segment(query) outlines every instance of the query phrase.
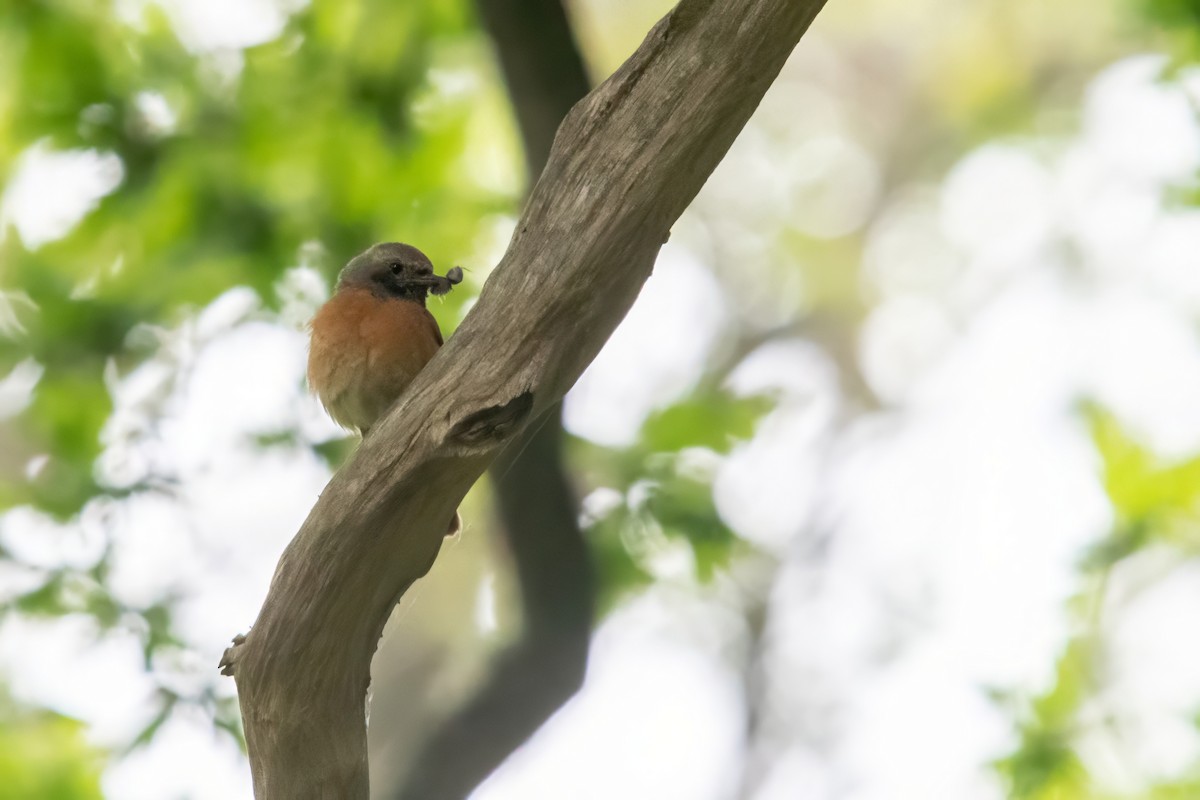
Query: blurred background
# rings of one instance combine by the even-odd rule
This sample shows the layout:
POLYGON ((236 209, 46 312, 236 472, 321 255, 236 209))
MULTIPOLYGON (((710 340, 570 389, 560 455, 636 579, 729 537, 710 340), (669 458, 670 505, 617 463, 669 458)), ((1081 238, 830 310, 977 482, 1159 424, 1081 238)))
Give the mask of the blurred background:
MULTIPOLYGON (((375 798, 669 798, 681 800, 952 800, 1200 797, 1200 131, 1200 2, 1176 0, 831 0, 730 152, 674 232, 630 315, 525 453, 480 482, 463 506, 466 528, 397 607, 375 660, 369 725, 375 798)), ((345 260, 376 240, 407 240, 468 278, 432 309, 448 334, 463 317, 504 249, 561 113, 620 64, 671 3, 654 0, 243 0, 3 0, 0 24, 0 798, 250 798, 234 684, 215 669, 229 638, 253 623, 278 556, 353 443, 330 422, 304 387, 305 324, 345 260)))

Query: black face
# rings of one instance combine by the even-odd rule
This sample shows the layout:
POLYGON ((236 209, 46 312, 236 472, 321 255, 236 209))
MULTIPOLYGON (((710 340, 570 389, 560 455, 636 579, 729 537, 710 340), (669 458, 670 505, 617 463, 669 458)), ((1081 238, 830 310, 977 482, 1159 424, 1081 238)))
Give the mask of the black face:
POLYGON ((370 289, 373 293, 410 300, 424 304, 427 294, 443 295, 461 280, 461 270, 455 267, 444 277, 435 275, 430 260, 415 247, 400 243, 384 243, 375 245, 349 262, 340 275, 338 287, 354 287, 370 289))

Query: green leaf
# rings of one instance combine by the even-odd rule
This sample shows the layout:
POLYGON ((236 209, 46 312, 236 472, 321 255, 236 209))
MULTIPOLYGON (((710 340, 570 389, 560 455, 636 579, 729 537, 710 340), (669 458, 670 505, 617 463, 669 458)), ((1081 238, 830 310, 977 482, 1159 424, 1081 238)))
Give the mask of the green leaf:
POLYGON ((640 438, 643 447, 650 452, 675 452, 690 447, 704 447, 720 453, 727 452, 737 441, 751 438, 758 420, 771 408, 772 403, 767 397, 755 396, 742 398, 720 391, 706 391, 651 415, 643 425, 640 438))
POLYGON ((1114 416, 1096 407, 1090 407, 1087 412, 1094 440, 1102 460, 1105 489, 1120 519, 1132 523, 1140 521, 1161 522, 1167 517, 1175 515, 1197 516, 1200 512, 1200 457, 1167 464, 1127 434, 1114 416))

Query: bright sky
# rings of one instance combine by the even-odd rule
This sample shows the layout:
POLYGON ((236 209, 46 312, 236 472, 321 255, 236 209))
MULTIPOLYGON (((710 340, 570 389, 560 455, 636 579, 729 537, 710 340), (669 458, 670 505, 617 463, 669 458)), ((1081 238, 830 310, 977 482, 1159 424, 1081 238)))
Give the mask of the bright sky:
MULTIPOLYGON (((800 340, 776 342, 755 353, 730 380, 742 392, 775 388, 782 401, 749 441, 718 466, 717 507, 735 531, 780 559, 769 590, 763 672, 768 730, 753 756, 772 766, 753 800, 915 800, 1002 797, 988 764, 1014 745, 1009 723, 981 688, 1046 689, 1069 628, 1064 602, 1075 592, 1080 549, 1105 533, 1111 514, 1096 478, 1097 460, 1073 407, 1083 396, 1098 399, 1165 454, 1200 450, 1200 354, 1192 323, 1200 306, 1200 213, 1162 208, 1160 190, 1200 166, 1200 136, 1185 90, 1155 81, 1156 59, 1120 61, 1097 77, 1084 99, 1083 128, 1062 148, 1017 142, 980 148, 953 168, 942 187, 898 198, 871 228, 866 258, 871 291, 883 299, 864 330, 860 356, 871 388, 900 409, 838 429, 841 398, 833 368, 815 348, 800 340), (815 538, 828 536, 823 562, 810 557, 815 538), (1077 264, 1063 259, 1064 240, 1084 255, 1077 264)), ((129 602, 152 600, 171 587, 184 595, 179 623, 198 655, 175 679, 208 674, 230 635, 254 619, 278 556, 329 476, 305 448, 259 450, 246 435, 294 423, 317 439, 335 430, 312 400, 298 395, 306 348, 301 331, 261 319, 253 293, 233 288, 194 320, 159 335, 164 352, 183 360, 182 379, 164 356, 113 382, 116 405, 101 469, 114 480, 133 481, 152 464, 181 475, 180 502, 145 496, 91 508, 77 524, 58 526, 24 509, 3 516, 0 541, 23 561, 50 566, 94 559, 102 515, 116 517, 114 587, 129 602), (166 394, 168 414, 149 446, 128 447, 147 405, 166 394)), ((585 689, 475 794, 475 798, 728 798, 740 780, 745 721, 743 589, 735 577, 702 589, 675 575, 621 608, 600 625, 585 689)), ((702 226, 685 219, 630 315, 568 398, 566 424, 577 434, 606 444, 630 441, 644 416, 694 385, 733 312, 687 233, 702 226)), ((835 113, 818 129, 777 135, 798 94, 819 92, 794 65, 696 203, 743 210, 745 225, 760 224, 766 206, 798 218, 812 235, 838 236, 862 225, 877 193, 878 166, 835 113)), ((1180 573, 1141 596, 1115 620, 1113 676, 1101 711, 1138 722, 1146 737, 1115 757, 1103 739, 1084 748, 1090 768, 1132 787, 1200 757, 1191 715, 1200 698, 1200 645, 1177 635, 1200 600, 1197 575, 1180 573)), ((97 643, 86 618, 36 622, 9 617, 0 627, 0 667, 18 698, 85 720, 95 743, 119 747, 148 720, 152 687, 133 636, 112 635, 97 643)), ((115 800, 250 798, 249 775, 242 756, 199 715, 180 714, 147 746, 107 770, 104 790, 115 800)), ((90 206, 51 204, 37 186, 78 184, 54 198, 100 196, 121 178, 103 154, 29 152, 0 202, 0 211, 34 245, 59 235, 90 206)), ((197 50, 236 46, 273 35, 282 6, 265 2, 217 4, 246 20, 236 41, 222 41, 192 3, 169 4, 197 50)), ((297 268, 287 283, 297 321, 322 298, 314 275, 297 268)))

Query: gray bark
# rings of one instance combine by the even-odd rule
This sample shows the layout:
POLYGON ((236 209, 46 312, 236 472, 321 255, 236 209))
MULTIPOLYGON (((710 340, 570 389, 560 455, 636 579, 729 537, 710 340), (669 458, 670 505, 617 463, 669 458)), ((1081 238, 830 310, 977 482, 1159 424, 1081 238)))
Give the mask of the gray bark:
MULTIPOLYGON (((578 523, 578 504, 563 461, 561 403, 499 456, 490 469, 500 530, 517 577, 521 603, 522 625, 518 638, 494 657, 486 678, 470 699, 422 742, 400 789, 389 794, 403 800, 433 800, 465 797, 476 787, 581 687, 587 665, 595 592, 591 560, 578 523)), ((531 185, 544 168, 559 124, 570 110, 591 88, 561 0, 477 0, 476 4, 494 47, 520 129, 531 185)))
POLYGON ((332 480, 279 562, 266 601, 251 632, 228 651, 222 665, 237 681, 256 798, 260 800, 368 797, 365 703, 371 657, 390 611, 409 586, 429 570, 440 548, 446 520, 498 452, 559 400, 593 358, 635 299, 673 225, 734 140, 825 0, 681 0, 618 71, 573 109, 559 130, 547 164, 504 257, 461 326, 332 480))

